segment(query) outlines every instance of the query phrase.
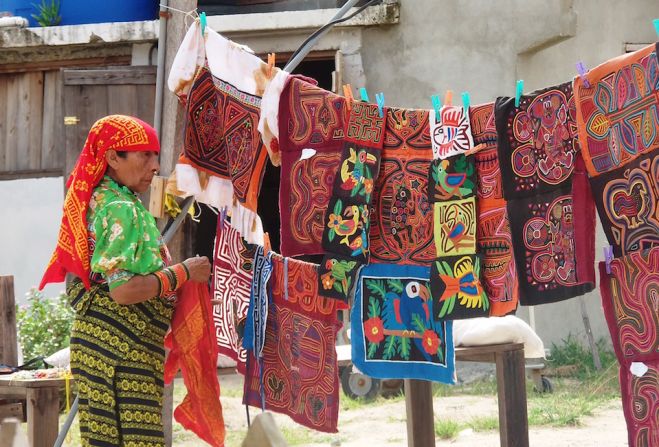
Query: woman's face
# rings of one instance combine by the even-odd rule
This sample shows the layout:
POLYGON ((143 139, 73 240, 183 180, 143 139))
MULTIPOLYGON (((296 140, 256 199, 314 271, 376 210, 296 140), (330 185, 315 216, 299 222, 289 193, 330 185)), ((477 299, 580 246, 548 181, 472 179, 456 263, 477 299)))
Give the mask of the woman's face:
POLYGON ((149 189, 152 179, 159 170, 158 152, 154 151, 128 151, 124 153, 125 157, 119 156, 115 150, 109 150, 106 154, 108 165, 108 174, 117 181, 137 193, 144 193, 149 189))

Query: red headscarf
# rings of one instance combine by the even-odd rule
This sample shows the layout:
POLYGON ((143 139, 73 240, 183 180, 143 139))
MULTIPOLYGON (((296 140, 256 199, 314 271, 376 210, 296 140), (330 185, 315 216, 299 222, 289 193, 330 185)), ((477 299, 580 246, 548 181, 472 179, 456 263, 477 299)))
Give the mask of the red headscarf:
POLYGON ((86 215, 93 190, 103 177, 107 167, 105 156, 106 151, 111 149, 119 151, 159 151, 159 141, 154 128, 137 118, 121 115, 110 115, 99 120, 92 126, 82 151, 67 182, 68 189, 63 206, 63 213, 57 246, 40 284, 39 290, 49 283, 63 282, 68 271, 83 280, 85 287, 89 288, 90 258, 86 215))

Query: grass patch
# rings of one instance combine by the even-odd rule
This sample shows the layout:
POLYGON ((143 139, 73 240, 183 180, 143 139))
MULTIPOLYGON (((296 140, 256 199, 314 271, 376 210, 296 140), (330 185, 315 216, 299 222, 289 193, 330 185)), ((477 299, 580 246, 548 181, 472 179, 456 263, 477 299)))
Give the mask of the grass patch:
POLYGON ((495 396, 497 393, 497 384, 496 379, 484 379, 467 384, 455 385, 449 385, 438 383, 433 383, 432 388, 434 397, 444 397, 464 395, 488 395, 495 396))
MULTIPOLYGON (((294 427, 280 426, 279 428, 283 437, 290 446, 299 446, 313 443, 328 444, 338 440, 339 442, 344 441, 337 435, 327 434, 318 432, 298 426, 294 427)), ((234 445, 227 442, 226 445, 234 445)))
POLYGON ((484 416, 480 417, 475 417, 470 420, 466 425, 471 428, 477 432, 494 431, 499 429, 499 423, 498 416, 484 416))
MULTIPOLYGON (((595 369, 594 360, 591 351, 574 336, 569 333, 567 338, 562 340, 562 345, 552 344, 547 365, 550 369, 557 369, 563 367, 574 367, 575 373, 571 375, 582 380, 588 380, 593 376, 599 375, 599 372, 595 369)), ((617 363, 615 356, 609 345, 605 339, 601 338, 596 343, 600 358, 603 371, 617 363)))
POLYGON ((340 410, 343 411, 359 410, 368 407, 383 405, 383 404, 400 402, 405 400, 405 396, 402 392, 384 397, 384 396, 379 395, 374 399, 369 400, 362 398, 353 399, 341 392, 340 397, 340 410))
POLYGON ((290 428, 292 427, 280 426, 280 430, 287 443, 292 446, 297 445, 301 445, 308 444, 314 441, 313 437, 309 430, 301 428, 290 428))
POLYGON ((449 419, 443 420, 435 420, 434 429, 435 435, 441 439, 446 440, 455 438, 461 430, 461 427, 459 423, 453 420, 449 419))

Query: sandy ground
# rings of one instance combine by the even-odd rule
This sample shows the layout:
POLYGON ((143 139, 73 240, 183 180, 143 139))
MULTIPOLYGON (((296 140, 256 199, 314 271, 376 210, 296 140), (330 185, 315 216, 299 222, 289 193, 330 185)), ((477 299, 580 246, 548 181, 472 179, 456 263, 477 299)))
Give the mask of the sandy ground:
MULTIPOLYGON (((352 447, 407 446, 407 438, 404 400, 377 405, 367 406, 359 409, 339 412, 339 433, 333 435, 310 432, 311 441, 298 444, 313 447, 352 447)), ((584 426, 560 428, 548 427, 529 429, 530 445, 534 447, 618 447, 627 446, 627 432, 620 401, 613 401, 606 406, 597 410, 593 416, 584 418, 584 426)), ((434 398, 434 412, 436 418, 446 417, 455 420, 469 420, 476 416, 485 417, 498 415, 496 397, 466 396, 434 398)), ((239 446, 246 429, 245 410, 241 403, 241 398, 224 396, 222 400, 228 435, 227 447, 239 446)), ((436 446, 479 447, 499 447, 499 433, 494 431, 482 433, 465 430, 457 438, 450 441, 436 439, 436 446)), ((221 376, 221 386, 228 394, 232 394, 229 390, 241 389, 242 377, 236 376, 221 376)), ((286 416, 275 414, 275 420, 282 430, 300 430, 300 426, 294 423, 286 416)), ((200 444, 191 439, 175 445, 191 446, 200 444)), ((259 412, 255 409, 250 409, 252 416, 259 412)))
MULTIPOLYGON (((405 400, 393 400, 339 412, 339 434, 320 433, 302 428, 285 415, 274 414, 278 427, 298 441, 293 445, 315 447, 378 447, 407 446, 405 400)), ((559 428, 550 427, 534 428, 529 429, 530 447, 627 447, 627 432, 620 401, 615 400, 595 411, 593 416, 583 418, 583 426, 559 428)), ((226 447, 240 446, 247 430, 245 408, 241 402, 243 378, 238 375, 220 376, 223 411, 227 433, 226 447)), ((457 421, 468 421, 475 417, 498 417, 497 399, 492 396, 466 396, 438 397, 434 399, 434 418, 447 418, 457 421)), ((437 439, 436 446, 477 447, 498 447, 500 443, 498 431, 480 432, 464 430, 457 438, 449 441, 437 439)), ((19 424, 14 441, 8 433, 8 426, 0 427, 0 447, 27 446, 25 427, 19 424)), ((178 423, 174 424, 174 446, 193 447, 206 445, 193 434, 184 430, 178 423)), ((181 379, 175 379, 175 405, 182 399, 185 389, 181 379)), ((65 446, 80 446, 75 435, 71 442, 66 442, 65 446)), ((259 413, 258 409, 250 408, 252 417, 259 413)), ((77 422, 72 429, 77 433, 77 422)))

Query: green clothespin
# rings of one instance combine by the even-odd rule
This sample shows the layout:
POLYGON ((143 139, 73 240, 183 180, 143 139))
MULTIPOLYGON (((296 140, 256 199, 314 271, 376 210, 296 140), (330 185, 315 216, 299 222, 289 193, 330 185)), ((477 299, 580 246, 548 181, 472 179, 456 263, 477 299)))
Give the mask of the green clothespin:
POLYGON ((370 102, 369 97, 367 91, 365 87, 361 87, 359 90, 361 99, 361 101, 366 102, 370 102))
POLYGON ((653 22, 654 27, 657 35, 659 38, 659 19, 654 19, 653 22))
POLYGON ((438 95, 431 95, 431 100, 435 114, 435 121, 439 123, 440 116, 441 102, 438 95))
POLYGON ((383 109, 385 104, 385 100, 384 93, 382 92, 380 93, 376 93, 375 98, 376 96, 376 101, 380 118, 384 118, 383 109))
POLYGON ((470 96, 469 92, 465 91, 466 92, 462 92, 462 96, 463 106, 465 111, 468 111, 470 106, 470 96))
POLYGON ((206 14, 205 12, 201 12, 200 15, 200 19, 201 33, 204 37, 207 24, 207 19, 206 14))
POLYGON ((522 80, 518 80, 516 86, 515 107, 519 107, 521 97, 523 92, 524 86, 524 81, 522 80))

